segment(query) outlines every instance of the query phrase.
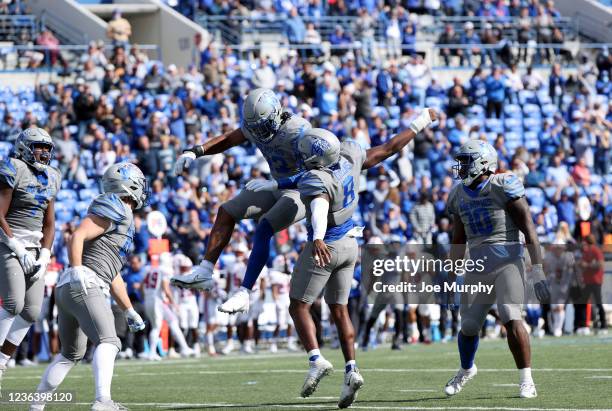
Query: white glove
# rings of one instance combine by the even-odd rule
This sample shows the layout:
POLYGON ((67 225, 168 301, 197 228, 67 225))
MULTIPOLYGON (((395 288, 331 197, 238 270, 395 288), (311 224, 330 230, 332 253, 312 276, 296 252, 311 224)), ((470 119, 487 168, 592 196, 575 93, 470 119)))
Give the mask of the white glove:
POLYGON ((145 324, 141 316, 140 316, 132 307, 124 311, 126 318, 128 326, 130 332, 137 332, 145 328, 145 324))
POLYGON ((24 244, 18 239, 14 237, 8 238, 8 246, 14 253, 18 259, 22 267, 25 274, 28 275, 33 272, 37 262, 34 256, 29 252, 27 250, 24 244))
POLYGON ((265 191, 273 191, 278 188, 278 184, 275 180, 271 180, 255 179, 257 180, 252 180, 248 182, 245 186, 246 189, 254 192, 265 191))
POLYGON ((184 171, 189 169, 190 166, 196 158, 196 154, 191 151, 185 151, 178 157, 174 166, 174 175, 177 176, 181 175, 184 171))
POLYGON ((412 122, 409 127, 416 134, 417 134, 430 125, 434 121, 431 117, 429 108, 424 108, 422 112, 412 122))
POLYGON ((51 254, 50 250, 46 248, 42 248, 40 251, 39 257, 35 264, 40 268, 30 277, 31 282, 35 282, 45 274, 47 267, 49 263, 51 254))
POLYGON ((75 278, 80 283, 82 291, 87 295, 87 288, 88 288, 96 284, 92 280, 91 276, 87 268, 83 266, 76 266, 71 268, 70 267, 71 273, 71 282, 75 282, 75 278))

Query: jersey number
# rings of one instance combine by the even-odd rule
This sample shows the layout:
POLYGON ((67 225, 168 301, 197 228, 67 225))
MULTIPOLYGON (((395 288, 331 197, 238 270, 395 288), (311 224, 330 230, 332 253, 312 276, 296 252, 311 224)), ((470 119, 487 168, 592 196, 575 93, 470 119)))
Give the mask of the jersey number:
POLYGON ((473 234, 478 235, 490 235, 493 231, 493 225, 488 210, 485 208, 475 208, 475 209, 467 211, 468 223, 473 234))
POLYGON ((270 163, 271 163, 273 169, 279 173, 287 173, 291 171, 289 167, 289 165, 283 156, 279 154, 273 154, 270 159, 270 163))
POLYGON ((344 180, 343 185, 344 197, 343 206, 344 208, 351 204, 355 198, 354 185, 354 183, 353 176, 348 175, 344 180))

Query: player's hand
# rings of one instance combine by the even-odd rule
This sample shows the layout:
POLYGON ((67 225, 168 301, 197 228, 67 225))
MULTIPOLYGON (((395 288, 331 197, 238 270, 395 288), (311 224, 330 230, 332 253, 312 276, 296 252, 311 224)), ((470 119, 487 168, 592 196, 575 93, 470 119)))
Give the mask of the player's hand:
POLYGON ((45 248, 41 248, 38 260, 37 259, 36 264, 39 268, 30 278, 30 282, 35 282, 45 274, 47 267, 49 263, 51 254, 49 249, 45 248))
POLYGON ((92 280, 91 276, 87 268, 83 266, 76 266, 70 268, 71 272, 71 282, 79 283, 84 294, 86 295, 88 294, 87 289, 94 285, 95 285, 92 280))
POLYGON ((542 280, 534 284, 534 291, 537 298, 540 303, 547 303, 550 301, 551 297, 550 291, 546 282, 546 281, 542 280))
POLYGON ((133 333, 143 330, 145 328, 145 324, 141 316, 131 307, 124 312, 128 326, 129 331, 133 333))
POLYGON ((192 151, 184 151, 177 159, 174 168, 174 175, 177 176, 181 175, 185 170, 188 170, 191 165, 196 158, 196 154, 192 151))
POLYGON ((321 267, 325 266, 331 262, 331 253, 326 245, 323 240, 318 239, 313 241, 313 256, 317 265, 321 267))
POLYGON ((245 186, 247 190, 255 192, 264 191, 275 191, 278 187, 278 183, 274 180, 269 180, 258 179, 247 182, 245 186))
POLYGON ((36 267, 36 259, 26 248, 22 241, 14 237, 8 238, 8 247, 13 251, 14 255, 18 258, 19 262, 22 267, 25 274, 28 275, 34 271, 36 267))
POLYGON ((410 125, 410 129, 416 134, 420 133, 424 129, 431 125, 431 124, 438 119, 438 114, 434 109, 430 108, 425 108, 412 122, 410 125))

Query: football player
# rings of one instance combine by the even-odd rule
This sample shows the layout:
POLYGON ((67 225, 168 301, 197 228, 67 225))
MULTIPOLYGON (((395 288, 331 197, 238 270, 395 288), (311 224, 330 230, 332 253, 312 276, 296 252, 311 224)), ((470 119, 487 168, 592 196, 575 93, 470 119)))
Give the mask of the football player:
MULTIPOLYGON (((188 289, 175 288, 175 300, 178 301, 179 321, 180 327, 186 338, 190 338, 193 343, 192 351, 195 356, 199 357, 201 353, 201 348, 199 342, 199 334, 200 308, 198 302, 197 291, 188 289)), ((182 254, 178 254, 174 256, 174 271, 177 275, 181 275, 190 271, 193 267, 192 261, 186 256, 182 254)))
POLYGON ((273 339, 270 348, 270 352, 277 352, 278 348, 278 340, 281 330, 285 327, 287 336, 287 347, 289 351, 296 351, 297 347, 295 342, 295 338, 292 334, 293 323, 289 314, 289 309, 290 299, 289 295, 291 274, 289 274, 290 270, 285 255, 279 255, 274 259, 272 268, 269 272, 269 278, 272 296, 275 305, 276 315, 276 326, 273 335, 273 339))
POLYGON ((307 172, 297 179, 279 181, 251 181, 247 186, 254 191, 277 189, 279 185, 286 186, 293 184, 297 187, 306 205, 309 240, 302 251, 292 274, 290 293, 290 313, 301 341, 307 353, 310 367, 301 391, 301 397, 308 397, 315 391, 321 379, 333 371, 333 365, 324 358, 319 349, 315 327, 310 311, 312 305, 322 292, 338 331, 345 362, 345 375, 338 406, 345 409, 356 400, 357 392, 364 382, 356 366, 354 340, 355 334, 347 308, 348 298, 352 283, 353 273, 358 257, 358 245, 355 237, 360 235, 361 230, 353 224, 352 216, 358 203, 359 185, 362 170, 370 168, 399 152, 422 130, 434 121, 437 115, 430 109, 425 109, 413 122, 408 129, 381 145, 365 151, 356 143, 350 140, 340 143, 336 136, 327 130, 316 128, 308 130, 298 142, 297 148, 307 172))
MULTIPOLYGON (((277 232, 304 218, 305 209, 298 192, 294 190, 275 190, 265 193, 256 193, 245 188, 238 195, 221 206, 212 229, 204 259, 193 271, 192 274, 173 278, 173 285, 186 288, 210 289, 214 283, 212 279, 213 268, 221 253, 231 238, 236 222, 245 219, 257 219, 258 223, 254 234, 253 247, 241 288, 218 308, 221 312, 232 313, 248 311, 249 305, 249 293, 269 258, 271 237, 277 232)), ((180 175, 199 156, 221 153, 234 146, 250 141, 260 150, 270 166, 272 177, 278 179, 293 176, 302 171, 295 147, 298 138, 311 127, 309 122, 298 116, 283 111, 279 100, 272 90, 260 88, 250 92, 243 105, 243 120, 240 128, 210 140, 203 145, 194 147, 186 151, 178 158, 175 168, 175 174, 180 175)))
POLYGON ((195 353, 189 348, 179 325, 179 321, 174 310, 176 306, 170 286, 170 279, 172 275, 172 258, 170 253, 162 253, 159 257, 159 265, 156 267, 149 267, 148 272, 143 282, 145 302, 145 309, 146 315, 151 325, 149 336, 149 345, 150 349, 149 360, 160 360, 161 358, 157 353, 157 346, 160 339, 160 334, 162 326, 162 321, 166 321, 172 336, 179 346, 181 357, 187 357, 195 353))
POLYGON ((54 201, 61 184, 60 173, 49 165, 53 154, 54 144, 48 133, 40 128, 33 127, 22 131, 19 135, 15 144, 14 157, 6 159, 0 163, 0 295, 2 302, 0 314, 0 383, 9 360, 26 335, 31 326, 40 314, 44 296, 44 275, 50 259, 55 230, 54 201))
MULTIPOLYGON (((72 368, 85 354, 88 339, 94 343, 93 370, 95 385, 95 401, 90 409, 98 411, 121 410, 125 407, 111 400, 111 385, 115 358, 122 344, 116 334, 114 316, 107 297, 112 296, 125 315, 130 331, 135 332, 145 328, 143 320, 133 308, 120 272, 132 247, 134 232, 133 211, 142 207, 147 200, 147 184, 144 176, 138 167, 129 163, 118 163, 108 168, 102 178, 103 193, 93 200, 86 216, 72 235, 69 248, 70 268, 64 271, 56 287, 56 302, 59 313, 58 319, 61 351, 47 368, 37 389, 38 393, 50 393, 55 391, 72 368)), ((42 410, 45 405, 44 401, 31 404, 31 410, 42 410)))
POLYGON ((535 294, 540 302, 550 300, 550 295, 544 276, 540 246, 522 184, 513 173, 494 174, 497 169, 497 151, 485 141, 473 140, 463 145, 455 157, 457 163, 453 168, 456 178, 463 182, 454 186, 449 195, 447 208, 454 217, 451 259, 455 261, 464 257, 465 247, 456 245, 468 244, 471 260, 487 261, 483 273, 473 271, 465 273, 465 283, 484 281, 495 285, 494 295, 486 296, 482 293, 474 296, 470 304, 462 303, 460 307, 461 321, 461 330, 458 336, 458 346, 461 363, 460 369, 445 387, 446 394, 450 396, 459 393, 464 385, 476 375, 477 371, 474 361, 479 339, 479 333, 492 305, 496 301, 500 318, 506 329, 508 344, 520 373, 520 398, 532 398, 537 396, 536 388, 531 375, 531 361, 529 336, 523 324, 521 310, 525 293, 524 276, 523 247, 519 240, 519 231, 524 234, 533 267, 534 285, 535 294))

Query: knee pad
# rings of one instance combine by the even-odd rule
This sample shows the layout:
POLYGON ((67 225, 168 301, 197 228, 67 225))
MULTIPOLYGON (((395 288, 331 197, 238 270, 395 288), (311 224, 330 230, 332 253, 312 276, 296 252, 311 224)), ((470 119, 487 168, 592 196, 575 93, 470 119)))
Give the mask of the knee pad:
POLYGON ((20 315, 23 319, 31 323, 37 322, 36 321, 40 315, 42 307, 39 305, 30 305, 21 310, 20 315))
POLYGON ((461 332, 466 336, 474 336, 478 335, 482 326, 483 325, 474 320, 470 318, 463 317, 461 321, 461 332))

